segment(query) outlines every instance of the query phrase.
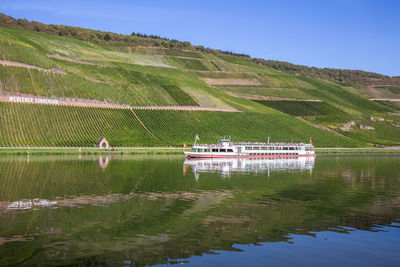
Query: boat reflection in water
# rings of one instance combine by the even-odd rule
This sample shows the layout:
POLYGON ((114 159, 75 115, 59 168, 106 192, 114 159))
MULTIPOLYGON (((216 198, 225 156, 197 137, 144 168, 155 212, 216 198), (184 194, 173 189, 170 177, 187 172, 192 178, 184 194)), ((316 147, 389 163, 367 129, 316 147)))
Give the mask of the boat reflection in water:
POLYGON ((229 177, 231 173, 251 173, 255 174, 262 173, 267 173, 269 177, 270 172, 300 172, 307 171, 311 173, 314 166, 315 157, 295 157, 297 158, 273 159, 247 158, 221 158, 199 159, 195 158, 191 159, 186 159, 183 164, 184 166, 184 173, 188 172, 188 167, 190 167, 195 175, 196 181, 199 177, 200 173, 218 173, 223 177, 229 177))

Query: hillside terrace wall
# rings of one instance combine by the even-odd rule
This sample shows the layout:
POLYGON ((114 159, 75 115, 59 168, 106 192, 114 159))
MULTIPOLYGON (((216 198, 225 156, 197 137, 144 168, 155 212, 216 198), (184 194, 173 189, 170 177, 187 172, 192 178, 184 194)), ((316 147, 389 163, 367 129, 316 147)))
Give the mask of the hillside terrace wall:
POLYGON ((123 105, 104 103, 100 103, 88 100, 80 99, 72 99, 70 100, 39 97, 30 95, 0 95, 0 102, 22 103, 35 104, 55 105, 60 106, 66 106, 89 107, 103 108, 120 109, 134 109, 157 110, 171 110, 194 111, 210 111, 233 112, 241 112, 235 109, 219 108, 214 108, 191 106, 135 106, 123 105))
POLYGON ((31 96, 6 96, 2 95, 4 96, 0 96, 0 102, 24 103, 31 104, 43 104, 50 105, 67 106, 90 107, 106 108, 121 109, 128 109, 131 107, 124 105, 119 105, 104 103, 98 103, 88 102, 81 100, 76 101, 70 100, 61 100, 50 98, 37 97, 31 96))

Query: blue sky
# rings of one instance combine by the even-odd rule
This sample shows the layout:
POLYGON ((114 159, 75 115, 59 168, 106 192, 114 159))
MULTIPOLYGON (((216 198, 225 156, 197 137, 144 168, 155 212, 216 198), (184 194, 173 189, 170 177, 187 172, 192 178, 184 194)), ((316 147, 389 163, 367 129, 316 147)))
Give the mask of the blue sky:
POLYGON ((203 45, 207 47, 244 53, 257 57, 284 61, 310 66, 355 69, 360 69, 395 76, 400 75, 400 1, 378 0, 282 0, 266 1, 248 0, 215 1, 204 0, 200 1, 182 0, 117 0, 107 1, 97 0, 0 0, 0 12, 19 18, 40 21, 46 23, 70 25, 128 34, 134 31, 149 34, 153 34, 183 41, 189 41, 195 45, 203 45))

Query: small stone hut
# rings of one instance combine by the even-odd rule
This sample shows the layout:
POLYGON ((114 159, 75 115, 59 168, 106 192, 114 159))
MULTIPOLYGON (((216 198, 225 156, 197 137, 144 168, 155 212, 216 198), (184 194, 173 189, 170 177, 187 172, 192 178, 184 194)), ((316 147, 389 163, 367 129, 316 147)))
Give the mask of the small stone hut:
POLYGON ((97 143, 98 148, 108 148, 110 147, 109 143, 106 139, 105 137, 102 137, 97 143))

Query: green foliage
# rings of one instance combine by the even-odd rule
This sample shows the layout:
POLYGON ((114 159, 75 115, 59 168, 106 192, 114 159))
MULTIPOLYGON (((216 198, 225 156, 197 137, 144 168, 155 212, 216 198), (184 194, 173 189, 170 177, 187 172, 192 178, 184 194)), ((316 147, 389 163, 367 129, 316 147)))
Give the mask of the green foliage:
POLYGON ((206 60, 195 59, 187 58, 173 57, 167 56, 169 57, 166 57, 171 64, 180 68, 191 70, 218 70, 215 66, 208 61, 206 60))
POLYGON ((269 114, 247 113, 243 112, 239 113, 196 111, 189 112, 183 111, 147 110, 136 110, 136 112, 148 128, 152 132, 158 137, 167 142, 174 145, 180 145, 183 143, 192 143, 196 134, 200 136, 202 143, 215 143, 217 139, 223 136, 231 136, 233 141, 257 141, 266 142, 270 136, 272 141, 277 142, 307 142, 311 135, 316 146, 361 146, 363 143, 344 138, 311 126, 295 118, 281 114, 269 114))
POLYGON ((9 146, 13 147, 24 146, 74 146, 93 147, 101 137, 106 137, 111 146, 147 146, 158 145, 161 143, 157 140, 146 131, 135 117, 130 110, 73 107, 29 104, 0 103, 1 120, 0 121, 0 146, 9 146))
POLYGON ((372 118, 369 116, 357 116, 343 115, 323 116, 307 117, 307 119, 314 123, 326 126, 346 136, 360 141, 383 145, 396 145, 400 144, 400 118, 397 116, 389 116, 382 114, 378 117, 384 120, 380 121, 372 118), (343 125, 350 122, 354 122, 355 125, 350 126, 349 130, 345 131, 341 129, 343 125), (373 127, 373 129, 362 129, 363 126, 373 127))
POLYGON ((395 94, 400 94, 400 85, 398 86, 378 86, 375 88, 383 89, 395 94))
POLYGON ((307 93, 312 96, 320 99, 336 107, 348 112, 356 114, 360 114, 363 112, 386 112, 391 111, 391 109, 360 96, 353 94, 342 88, 336 85, 328 83, 327 82, 303 76, 299 76, 298 79, 302 80, 315 87, 317 89, 302 89, 307 93))
POLYGON ((259 87, 249 87, 251 86, 245 87, 237 86, 233 87, 229 86, 219 86, 218 88, 226 92, 228 92, 238 96, 247 98, 252 99, 256 99, 260 96, 264 97, 279 98, 287 98, 295 100, 302 100, 317 99, 314 97, 312 97, 300 89, 294 88, 285 88, 277 87, 279 88, 259 87))
POLYGON ((178 86, 172 85, 163 85, 163 87, 173 98, 177 103, 178 105, 187 106, 199 106, 199 105, 195 100, 194 102, 193 98, 180 88, 178 86))
POLYGON ((7 60, 20 62, 40 67, 45 68, 51 68, 57 66, 55 63, 46 56, 42 54, 33 47, 27 44, 23 45, 16 43, 12 43, 8 41, 0 39, 0 60, 7 60))
POLYGON ((204 55, 198 52, 193 51, 189 51, 172 49, 163 49, 163 55, 172 56, 178 56, 183 57, 194 58, 203 59, 204 57, 204 55))
POLYGON ((399 111, 400 111, 400 100, 399 102, 389 101, 375 101, 381 104, 396 110, 399 111))
POLYGON ((310 116, 331 115, 335 115, 344 114, 344 112, 324 102, 299 101, 275 101, 257 100, 253 100, 259 103, 270 107, 278 110, 287 114, 298 116, 310 116))
POLYGON ((345 114, 347 115, 342 115, 338 116, 334 115, 320 116, 308 116, 307 119, 308 120, 314 123, 326 126, 330 128, 336 128, 341 126, 345 123, 354 120, 356 120, 360 117, 352 115, 349 115, 345 114))
POLYGON ((251 60, 257 63, 280 71, 303 75, 311 77, 320 79, 329 80, 340 83, 343 85, 359 84, 368 85, 400 85, 400 79, 396 79, 395 77, 391 77, 375 73, 357 70, 334 69, 332 68, 323 68, 309 67, 301 65, 296 65, 291 63, 278 61, 260 59, 256 58, 251 60))
POLYGON ((356 122, 360 125, 363 125, 373 127, 373 130, 363 130, 356 126, 351 129, 353 130, 345 134, 356 139, 368 141, 379 144, 388 145, 398 145, 400 142, 400 118, 394 117, 391 119, 385 119, 385 121, 374 121, 369 118, 371 117, 363 116, 356 122))

